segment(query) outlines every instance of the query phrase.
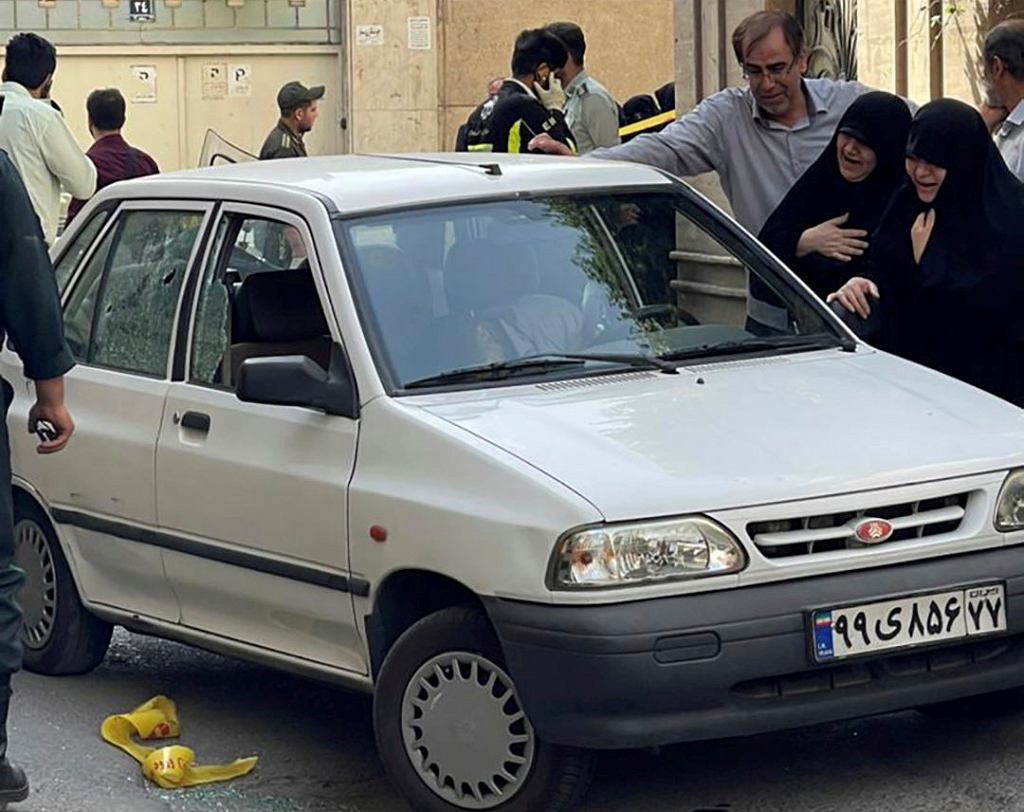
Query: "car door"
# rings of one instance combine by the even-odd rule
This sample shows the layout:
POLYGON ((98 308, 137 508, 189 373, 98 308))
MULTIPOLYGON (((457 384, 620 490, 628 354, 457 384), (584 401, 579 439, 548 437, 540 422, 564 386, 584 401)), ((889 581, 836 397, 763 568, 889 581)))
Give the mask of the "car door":
POLYGON ((304 408, 244 403, 233 392, 241 360, 252 356, 301 354, 325 366, 334 340, 320 272, 310 233, 303 219, 273 209, 237 205, 225 206, 217 226, 214 246, 196 291, 190 349, 183 379, 170 384, 157 455, 158 516, 163 534, 178 538, 177 549, 165 549, 166 573, 181 603, 183 625, 273 651, 339 668, 366 672, 355 627, 348 572, 346 493, 355 460, 357 421, 304 408))
MULTIPOLYGON (((169 365, 181 294, 212 206, 193 202, 125 202, 113 217, 99 224, 96 238, 83 252, 76 267, 63 272, 65 336, 78 365, 66 375, 66 398, 76 422, 76 433, 57 461, 43 460, 34 453, 33 438, 15 431, 13 450, 17 475, 41 493, 70 548, 80 586, 89 601, 172 622, 178 620, 178 603, 164 574, 160 548, 149 543, 156 524, 155 475, 156 444, 169 383, 169 365)), ((12 424, 23 424, 32 396, 17 399, 12 424)), ((77 240, 70 250, 81 250, 77 240)))

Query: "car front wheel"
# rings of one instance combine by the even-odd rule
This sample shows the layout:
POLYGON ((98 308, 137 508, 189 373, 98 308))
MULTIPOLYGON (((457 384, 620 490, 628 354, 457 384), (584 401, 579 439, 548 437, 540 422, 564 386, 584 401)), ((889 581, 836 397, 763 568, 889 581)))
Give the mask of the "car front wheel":
POLYGON ((62 550, 49 520, 36 504, 24 496, 18 496, 14 504, 14 528, 15 564, 25 572, 26 580, 17 597, 23 613, 22 641, 24 650, 24 665, 27 670, 50 675, 77 674, 92 670, 103 660, 111 638, 112 625, 88 613, 82 604, 62 550))
POLYGON ((441 610, 415 623, 397 640, 381 666, 374 702, 374 721, 379 753, 393 781, 418 811, 449 812, 456 810, 496 810, 500 812, 552 812, 567 808, 582 796, 590 777, 591 753, 553 745, 539 739, 522 707, 515 686, 506 669, 499 644, 485 615, 476 607, 460 606, 441 610))

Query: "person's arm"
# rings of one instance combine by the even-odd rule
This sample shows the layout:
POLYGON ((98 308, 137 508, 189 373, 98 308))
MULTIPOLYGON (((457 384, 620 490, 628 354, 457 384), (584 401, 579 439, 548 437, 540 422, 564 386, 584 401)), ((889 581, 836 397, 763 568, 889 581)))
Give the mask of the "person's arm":
POLYGON ((531 151, 531 144, 536 136, 545 135, 566 147, 574 155, 575 147, 569 128, 561 111, 552 109, 547 109, 541 104, 525 97, 510 111, 515 122, 510 130, 507 151, 511 153, 525 153, 531 151))
POLYGON ((869 248, 860 275, 850 279, 835 292, 827 297, 826 302, 837 301, 849 312, 866 319, 871 315, 873 304, 881 300, 884 295, 894 294, 893 278, 907 277, 905 269, 912 267, 913 257, 909 231, 904 230, 901 204, 902 190, 898 190, 888 204, 882 216, 880 226, 869 236, 869 248))
POLYGON ((848 213, 832 218, 802 232, 797 240, 795 256, 801 258, 813 253, 824 257, 842 262, 848 262, 855 258, 864 254, 868 247, 866 240, 868 232, 862 229, 842 228, 849 218, 848 213))
POLYGON ((37 401, 29 413, 29 431, 34 432, 40 420, 48 420, 57 434, 37 447, 40 453, 52 453, 63 449, 75 428, 63 401, 63 375, 75 365, 64 339, 61 311, 54 273, 39 224, 21 179, 5 154, 0 153, 0 204, 5 215, 5 228, 0 231, 0 322, 10 335, 12 345, 22 361, 25 376, 35 381, 37 401))
POLYGON ((297 150, 297 148, 290 141, 289 143, 276 149, 270 157, 274 159, 291 158, 302 157, 297 150))
POLYGON ((41 421, 47 421, 54 429, 54 435, 42 441, 37 448, 38 452, 44 454, 54 453, 64 448, 74 431, 74 422, 64 402, 64 382, 62 376, 52 379, 35 381, 36 400, 29 412, 28 430, 32 433, 36 431, 41 421))
MULTIPOLYGON (((722 148, 722 134, 734 110, 746 115, 750 113, 733 104, 731 91, 727 90, 718 93, 702 102, 692 111, 657 133, 643 134, 626 143, 616 147, 598 149, 588 153, 588 157, 637 162, 657 167, 679 176, 690 176, 716 170, 724 165, 724 154, 722 148)), ((554 154, 569 154, 542 137, 530 147, 554 154)))
POLYGON ((583 96, 581 106, 583 124, 591 139, 597 148, 615 147, 621 144, 619 133, 618 111, 610 98, 596 93, 591 93, 583 96))
POLYGON ((45 148, 41 151, 45 162, 52 174, 59 179, 63 188, 74 198, 86 199, 92 196, 96 189, 97 177, 96 167, 79 146, 63 118, 59 115, 51 117, 43 132, 45 148))

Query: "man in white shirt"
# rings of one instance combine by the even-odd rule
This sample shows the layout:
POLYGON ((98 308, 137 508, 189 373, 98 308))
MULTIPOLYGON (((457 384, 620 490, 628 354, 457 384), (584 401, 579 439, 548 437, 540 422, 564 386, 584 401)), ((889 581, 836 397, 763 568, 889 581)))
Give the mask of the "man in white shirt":
POLYGON ((995 26, 986 36, 983 49, 984 71, 984 82, 988 97, 979 110, 993 132, 998 147, 1008 167, 1018 178, 1024 181, 1024 20, 1014 19, 995 26))
POLYGON ((60 195, 62 186, 73 198, 86 199, 95 192, 97 175, 95 166, 82 151, 59 111, 50 104, 49 95, 56 66, 56 51, 51 43, 35 34, 24 33, 13 36, 7 43, 0 95, 0 149, 6 151, 21 176, 41 225, 47 244, 52 246, 56 238, 60 212, 60 195))

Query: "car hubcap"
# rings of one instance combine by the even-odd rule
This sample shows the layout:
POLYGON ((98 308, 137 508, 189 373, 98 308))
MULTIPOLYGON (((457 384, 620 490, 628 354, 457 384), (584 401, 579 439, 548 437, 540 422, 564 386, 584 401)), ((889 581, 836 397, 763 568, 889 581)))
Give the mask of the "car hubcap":
POLYGON ((424 783, 435 793, 450 804, 465 809, 489 809, 506 802, 520 790, 533 764, 535 745, 534 732, 522 709, 511 678, 499 667, 481 655, 464 652, 448 652, 426 661, 410 680, 404 694, 402 708, 402 731, 408 757, 424 783))
POLYGON ((15 524, 15 563, 26 573, 26 580, 18 595, 18 601, 22 609, 24 619, 22 633, 23 642, 28 648, 39 649, 46 645, 52 635, 56 609, 56 585, 54 561, 43 530, 34 520, 24 519, 15 524))

